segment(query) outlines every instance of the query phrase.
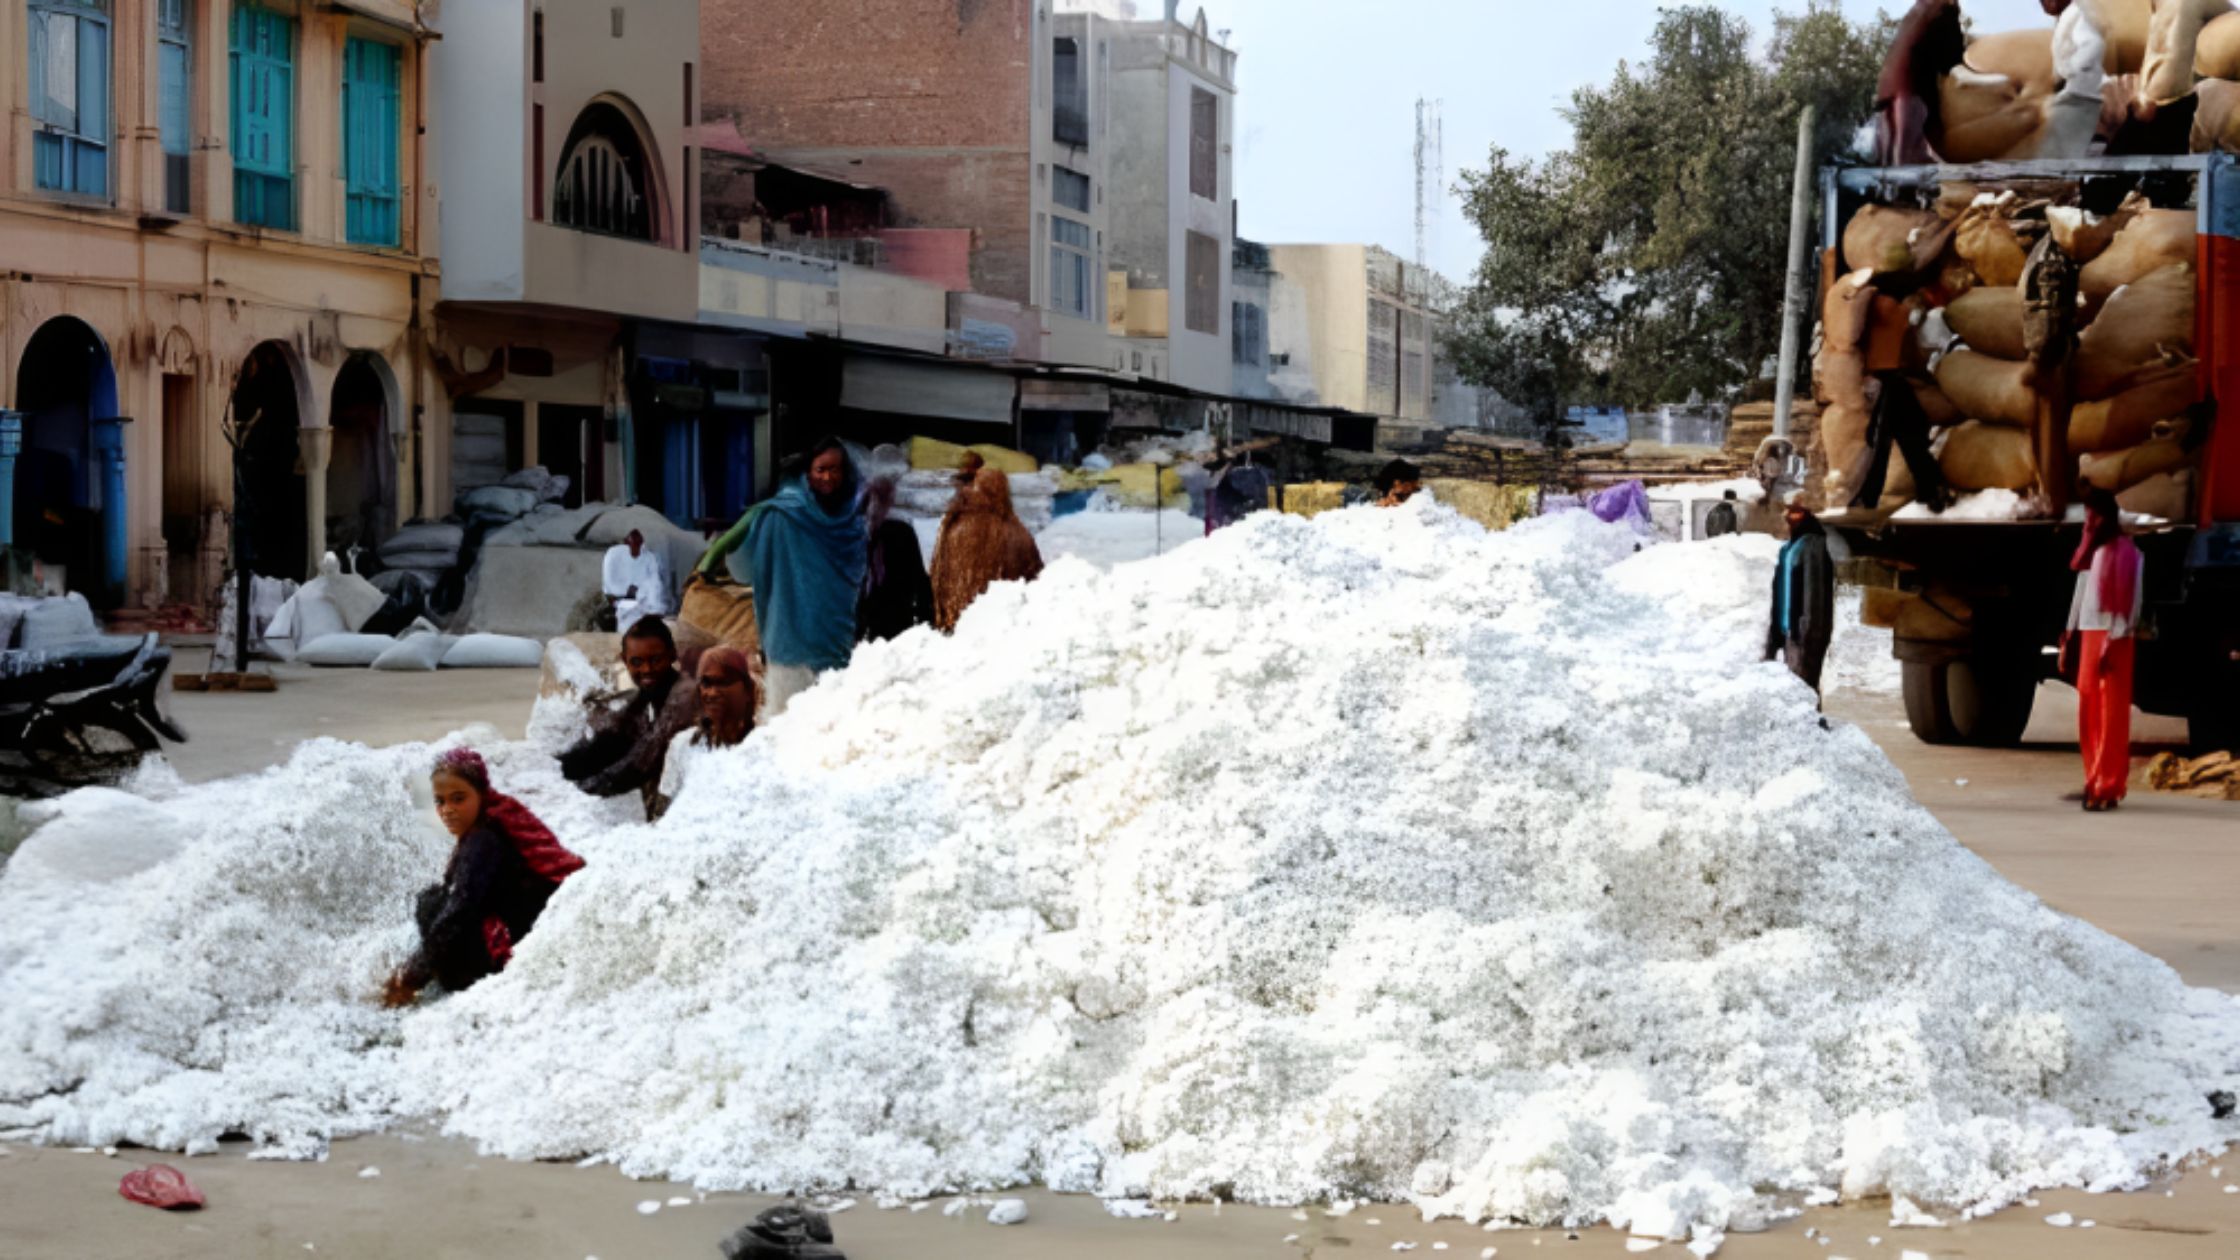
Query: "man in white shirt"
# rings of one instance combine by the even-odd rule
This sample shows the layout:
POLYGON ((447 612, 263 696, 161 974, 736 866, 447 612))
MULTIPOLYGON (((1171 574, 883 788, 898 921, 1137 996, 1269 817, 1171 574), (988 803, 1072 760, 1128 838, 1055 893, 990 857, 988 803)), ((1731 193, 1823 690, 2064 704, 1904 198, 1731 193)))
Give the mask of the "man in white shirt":
POLYGON ((666 615, 671 611, 666 570, 659 552, 647 548, 641 532, 632 530, 622 543, 607 550, 603 562, 603 593, 614 601, 617 629, 626 633, 641 617, 666 615))

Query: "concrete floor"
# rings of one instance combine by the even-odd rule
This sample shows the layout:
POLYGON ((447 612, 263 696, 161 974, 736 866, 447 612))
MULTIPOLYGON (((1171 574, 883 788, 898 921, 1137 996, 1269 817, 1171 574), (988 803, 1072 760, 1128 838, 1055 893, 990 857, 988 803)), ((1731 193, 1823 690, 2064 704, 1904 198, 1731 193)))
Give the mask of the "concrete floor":
MULTIPOLYGON (((207 1211, 174 1216, 131 1205, 116 1197, 116 1179, 144 1158, 25 1148, 0 1149, 0 1258, 50 1260, 97 1255, 219 1260, 291 1257, 713 1257, 717 1241, 771 1200, 624 1179, 611 1169, 485 1160, 464 1144, 407 1132, 338 1144, 325 1164, 251 1163, 235 1152, 180 1163, 211 1198, 207 1211), (694 1202, 642 1216, 635 1205, 675 1195, 694 1202)), ((2140 793, 2118 814, 2087 815, 2065 797, 2080 782, 2069 693, 2049 687, 2022 750, 1932 750, 1912 741, 1894 697, 1833 696, 1829 713, 1867 728, 1907 775, 1915 792, 1960 838, 2016 882, 2170 962, 2193 983, 2240 991, 2240 945, 2232 934, 2231 891, 2240 885, 2240 805, 2140 793)), ((1175 1222, 1111 1219, 1094 1199, 1029 1193, 1031 1220, 1010 1230, 984 1224, 985 1208, 960 1216, 858 1207, 834 1218, 840 1243, 852 1259, 993 1257, 1300 1257, 1388 1253, 1402 1242, 1460 1257, 1621 1256, 1631 1252, 1615 1232, 1484 1231, 1450 1222, 1426 1227, 1406 1208, 1364 1207, 1343 1218, 1273 1209, 1183 1205, 1175 1222)), ((1892 1229, 1886 1203, 1819 1209, 1763 1235, 1731 1237, 1726 1259, 1971 1257, 1980 1260, 2231 1260, 2240 1253, 2240 1173, 2238 1156, 2217 1177, 2205 1166, 2136 1194, 2097 1196, 2065 1191, 1983 1221, 1942 1229, 1892 1229), (2096 1228, 2050 1229, 2042 1218, 2063 1210, 2096 1228)), ((376 741, 428 738, 477 720, 517 735, 538 685, 532 670, 401 675, 285 670, 273 695, 178 695, 175 711, 195 738, 174 760, 194 779, 267 765, 302 736, 332 733, 376 741)), ((2141 740, 2175 739, 2174 725, 2144 722, 2141 740)), ((1680 1247, 1650 1252, 1682 1260, 1680 1247)))

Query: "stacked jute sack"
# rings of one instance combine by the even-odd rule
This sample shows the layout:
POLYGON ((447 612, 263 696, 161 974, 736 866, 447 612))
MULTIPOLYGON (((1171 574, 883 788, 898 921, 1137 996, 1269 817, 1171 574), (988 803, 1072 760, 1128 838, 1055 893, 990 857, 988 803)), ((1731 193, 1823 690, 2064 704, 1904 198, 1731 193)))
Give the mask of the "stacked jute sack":
MULTIPOLYGON (((1867 206, 1847 225, 1840 252, 1846 272, 1826 284, 1815 375, 1829 470, 1822 492, 1830 508, 1850 504, 1870 463, 1871 376, 1901 372, 1936 431, 1938 465, 1955 491, 2010 490, 2054 511, 2086 484, 2119 493, 2127 509, 2170 518, 2183 515, 2190 490, 2191 434, 2187 411, 2198 395, 2193 342, 2196 288, 2193 211, 2155 209, 2135 195, 2106 217, 2018 195, 1952 184, 1931 209, 1867 206)), ((1916 493, 1905 463, 1894 451, 1880 507, 1893 509, 1916 493)))

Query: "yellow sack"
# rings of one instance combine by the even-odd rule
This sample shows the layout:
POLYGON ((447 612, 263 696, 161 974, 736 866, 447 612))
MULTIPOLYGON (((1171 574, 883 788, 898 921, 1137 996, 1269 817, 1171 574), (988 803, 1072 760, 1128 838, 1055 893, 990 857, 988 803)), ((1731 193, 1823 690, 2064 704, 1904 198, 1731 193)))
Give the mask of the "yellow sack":
POLYGON ((2197 363, 2188 360, 2156 370, 2140 378, 2128 389, 2108 400, 2079 402, 2072 409, 2069 430, 2069 447, 2080 454, 2122 449, 2149 440, 2156 422, 2181 415, 2195 400, 2198 392, 2197 363))
POLYGON ((1947 435, 1938 461, 1948 481, 1957 489, 1968 491, 1999 489, 2022 491, 2032 488, 2036 476, 2031 434, 2027 430, 1972 421, 1952 428, 1947 435))
POLYGON ((2078 0, 2106 42, 2107 54, 2104 65, 2108 75, 2132 75, 2141 73, 2150 32, 2154 0, 2078 0))
POLYGON ((2023 334, 2023 302, 2019 286, 1985 287, 1971 290, 1952 300, 1945 309, 1948 325, 1971 349, 1999 359, 2022 361, 2028 357, 2023 334))
POLYGON ((2029 363, 1998 359, 1969 350, 1960 350, 1945 354, 1936 371, 1937 384, 1962 414, 1976 421, 2028 428, 2037 422, 2038 394, 2031 384, 2032 368, 2029 363))
POLYGON ((1325 511, 1335 510, 1342 507, 1345 482, 1321 482, 1317 483, 1296 483, 1280 488, 1280 508, 1286 513, 1310 518, 1325 511))
POLYGON ((2190 131, 2189 148, 2192 153, 2208 153, 2220 150, 2240 152, 2240 84, 2227 80, 2205 80, 2195 87, 2196 109, 2190 131))
POLYGON ((1941 388, 1931 382, 1917 380, 1912 383, 1915 394, 1925 415, 1932 426, 1943 427, 1962 422, 1968 418, 1941 388))
POLYGON ((1437 502, 1447 505, 1461 515, 1495 531, 1506 529, 1517 520, 1531 515, 1537 488, 1449 478, 1433 478, 1425 483, 1437 502))
POLYGON ((980 455, 987 465, 1008 474, 1033 473, 1041 467, 1031 455, 990 443, 974 444, 968 447, 923 436, 915 436, 910 439, 909 456, 912 468, 916 470, 955 470, 964 452, 968 449, 980 455))
POLYGON ((2194 91, 2198 44, 2202 29, 2212 18, 2232 12, 2229 0, 2154 0, 2141 72, 2141 94, 2158 106, 2168 106, 2183 99, 2194 91))
POLYGON ((735 582, 704 577, 688 582, 683 592, 677 620, 684 625, 702 631, 716 641, 743 650, 751 661, 759 660, 760 646, 751 588, 735 582))
POLYGON ((1130 507, 1176 506, 1187 502, 1178 468, 1170 466, 1163 468, 1145 462, 1117 466, 1091 474, 1091 485, 1130 507))
POLYGON ((2093 318, 2112 293, 2174 263, 2192 263, 2197 255, 2195 211, 2148 209, 2138 212, 2099 255, 2079 271, 2079 292, 2088 318, 2093 318))
POLYGON ((2191 356, 2195 312, 2195 270, 2189 263, 2166 266, 2112 294, 2098 318, 2079 336, 2074 387, 2080 399, 2107 399, 2175 362, 2191 356))
POLYGON ((2190 469, 2181 469, 2149 477, 2117 495, 2121 510, 2171 521, 2187 521, 2192 519, 2192 474, 2190 469))

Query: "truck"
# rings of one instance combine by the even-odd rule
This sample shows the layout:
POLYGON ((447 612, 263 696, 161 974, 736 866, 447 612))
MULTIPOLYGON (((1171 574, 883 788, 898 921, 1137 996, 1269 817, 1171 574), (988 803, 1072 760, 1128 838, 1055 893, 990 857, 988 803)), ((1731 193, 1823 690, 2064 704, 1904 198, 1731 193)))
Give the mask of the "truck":
MULTIPOLYGON (((2133 528, 2147 565, 2135 679, 2136 704, 2146 712, 2184 719, 2200 748, 2240 749, 2240 159, 2220 153, 1991 162, 1983 165, 1840 168, 1821 172, 1823 248, 1838 250, 1846 224, 1866 206, 1923 206, 1951 184, 1987 191, 2020 187, 2073 204, 2099 204, 2136 192, 2160 208, 2195 213, 2194 424, 2207 420, 2207 440, 2194 436, 2191 502, 2180 516, 2133 528)), ((1995 746, 2019 742, 2042 683, 2055 674, 2056 648, 2067 624, 2074 579, 2069 563, 2083 529, 2078 508, 2050 519, 2008 520, 1840 509, 1824 516, 1831 530, 1867 573, 1866 621, 1892 630, 1908 722, 1915 736, 1929 744, 1995 746)))

